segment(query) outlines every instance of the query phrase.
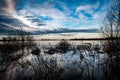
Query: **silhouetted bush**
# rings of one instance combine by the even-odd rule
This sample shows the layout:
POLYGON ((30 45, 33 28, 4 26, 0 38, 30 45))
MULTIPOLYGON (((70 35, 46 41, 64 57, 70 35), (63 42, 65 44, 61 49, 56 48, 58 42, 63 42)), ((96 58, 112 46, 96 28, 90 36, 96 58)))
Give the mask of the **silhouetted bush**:
POLYGON ((12 31, 12 34, 9 34, 8 37, 3 37, 2 41, 0 45, 0 49, 1 47, 0 51, 1 53, 6 54, 14 53, 20 50, 24 50, 26 47, 28 49, 33 47, 34 46, 35 46, 34 40, 32 36, 31 37, 29 33, 24 33, 24 31, 18 31, 18 29, 15 33, 14 35, 12 31))
POLYGON ((41 52, 39 48, 37 46, 36 48, 32 50, 31 54, 38 56, 39 56, 40 52, 41 52))
POLYGON ((69 44, 67 40, 61 40, 56 47, 56 49, 57 49, 61 52, 65 53, 66 52, 70 49, 71 46, 70 43, 69 44))
POLYGON ((78 45, 77 48, 77 50, 90 50, 91 48, 91 44, 81 44, 83 45, 78 45))
POLYGON ((59 52, 59 50, 55 48, 50 48, 46 51, 44 51, 46 55, 47 54, 51 54, 51 55, 59 52))
MULTIPOLYGON (((1 58, 0 63, 0 73, 2 70, 3 74, 5 74, 8 67, 10 67, 10 65, 14 62, 18 61, 20 59, 25 55, 27 54, 26 50, 28 50, 32 48, 34 46, 35 46, 34 40, 32 36, 28 33, 26 33, 21 29, 19 30, 14 31, 16 32, 8 33, 10 34, 6 36, 8 37, 3 37, 2 41, 1 39, 0 48, 0 60, 1 58)), ((0 75, 1 77, 1 73, 0 75)), ((5 79, 5 76, 4 77, 5 79)))

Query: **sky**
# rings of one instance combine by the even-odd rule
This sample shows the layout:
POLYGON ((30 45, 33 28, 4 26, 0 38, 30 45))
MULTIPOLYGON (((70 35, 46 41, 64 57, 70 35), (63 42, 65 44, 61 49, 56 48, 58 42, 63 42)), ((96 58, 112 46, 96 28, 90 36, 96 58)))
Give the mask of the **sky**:
POLYGON ((69 29, 73 30, 80 29, 99 29, 100 27, 101 20, 103 19, 112 1, 113 0, 0 0, 0 23, 6 26, 8 26, 12 28, 17 28, 17 26, 19 26, 23 28, 24 30, 32 32, 41 31, 54 30, 69 29))

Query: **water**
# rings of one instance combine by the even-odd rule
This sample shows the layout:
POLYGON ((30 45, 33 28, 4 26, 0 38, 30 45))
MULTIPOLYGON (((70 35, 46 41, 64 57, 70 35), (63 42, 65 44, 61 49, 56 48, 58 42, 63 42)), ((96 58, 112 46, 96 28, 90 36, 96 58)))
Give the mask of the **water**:
MULTIPOLYGON (((44 39, 69 39, 82 38, 99 38, 100 37, 100 33, 54 33, 56 34, 51 34, 37 35, 33 35, 33 36, 35 40, 44 39)), ((35 42, 39 45, 45 46, 50 45, 57 45, 55 44, 59 43, 59 41, 37 41, 35 42)), ((99 41, 69 41, 70 44, 74 45, 78 45, 84 43, 88 43, 97 44, 95 43, 99 44, 101 42, 99 41)), ((6 37, 6 35, 0 35, 0 39, 2 39, 2 37, 6 37)))
POLYGON ((39 35, 34 35, 35 39, 68 39, 81 38, 99 38, 100 37, 100 33, 57 33, 53 34, 49 34, 39 35))
MULTIPOLYGON (((25 62, 26 60, 25 66, 27 66, 27 65, 28 62, 36 67, 37 65, 38 67, 39 61, 37 61, 37 58, 42 56, 45 61, 47 62, 46 60, 53 58, 55 58, 57 60, 56 64, 57 62, 57 67, 62 68, 64 68, 64 72, 61 74, 61 78, 63 78, 63 80, 68 80, 73 77, 77 76, 78 78, 78 76, 81 72, 82 69, 84 69, 84 70, 83 74, 85 75, 89 74, 86 72, 94 72, 94 74, 92 73, 90 73, 90 76, 93 75, 95 76, 100 71, 97 71, 99 67, 98 63, 101 62, 100 63, 104 62, 107 56, 106 54, 96 54, 91 48, 91 51, 81 50, 80 51, 75 49, 77 51, 72 50, 68 50, 65 54, 60 53, 56 53, 52 55, 47 54, 46 55, 44 51, 48 50, 47 49, 46 47, 52 47, 57 45, 60 41, 35 41, 37 44, 38 48, 42 49, 41 50, 40 56, 37 57, 36 55, 30 54, 24 56, 23 59, 17 61, 21 61, 21 62, 18 63, 22 63, 23 60, 25 62), (83 59, 79 56, 83 55, 84 57, 83 59), (93 54, 91 57, 92 52, 93 54), (99 60, 100 58, 100 61, 99 60), (69 77, 66 77, 67 76, 69 77)), ((32 75, 34 70, 31 70, 35 68, 30 66, 32 65, 28 65, 28 67, 32 67, 31 68, 27 68, 21 67, 22 66, 18 64, 18 66, 14 66, 16 67, 12 69, 14 70, 11 70, 11 74, 12 72, 14 76, 15 75, 17 70, 20 72, 19 70, 23 69, 23 71, 25 74, 26 75, 32 75), (29 72, 30 70, 31 72, 31 73, 29 72)), ((75 46, 87 43, 89 43, 93 45, 99 44, 102 42, 100 41, 87 41, 83 40, 85 41, 68 41, 71 45, 75 47, 75 46)), ((35 37, 35 39, 37 38, 41 39, 39 37, 35 37)), ((101 74, 103 73, 102 71, 101 74)))
MULTIPOLYGON (((87 43, 89 43, 93 45, 97 44, 100 45, 101 43, 101 41, 96 41, 92 40, 94 41, 67 41, 72 45, 79 45, 87 43)), ((53 46, 57 45, 60 41, 34 41, 37 43, 38 47, 39 45, 44 46, 53 46)))

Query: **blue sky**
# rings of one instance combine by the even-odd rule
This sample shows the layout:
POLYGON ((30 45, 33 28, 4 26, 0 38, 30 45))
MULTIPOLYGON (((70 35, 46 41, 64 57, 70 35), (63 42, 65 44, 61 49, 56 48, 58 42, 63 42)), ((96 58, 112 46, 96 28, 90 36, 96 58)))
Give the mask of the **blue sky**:
MULTIPOLYGON (((73 29, 99 29, 100 27, 100 23, 101 21, 104 17, 108 8, 111 3, 112 0, 2 0, 4 1, 0 1, 0 4, 4 4, 0 6, 1 8, 2 6, 1 10, 5 11, 2 13, 0 13, 0 15, 2 15, 13 18, 13 19, 17 19, 20 23, 25 25, 22 25, 23 29, 30 31, 45 30, 50 30, 62 28, 73 29)), ((9 25, 11 24, 4 23, 4 24, 9 25)))

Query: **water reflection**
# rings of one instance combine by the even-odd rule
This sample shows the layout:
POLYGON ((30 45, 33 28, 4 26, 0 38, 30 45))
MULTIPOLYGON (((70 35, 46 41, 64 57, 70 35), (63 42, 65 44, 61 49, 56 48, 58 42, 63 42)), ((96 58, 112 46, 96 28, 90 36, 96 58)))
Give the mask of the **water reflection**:
MULTIPOLYGON (((38 79, 47 80, 79 80, 77 79, 86 80, 106 80, 105 75, 105 71, 109 69, 108 65, 106 68, 106 65, 108 64, 102 65, 107 61, 109 56, 104 52, 102 46, 99 41, 88 42, 74 41, 63 41, 62 43, 58 41, 35 41, 36 45, 29 50, 28 49, 27 47, 31 46, 29 45, 25 45, 27 43, 24 43, 24 46, 19 44, 23 43, 24 42, 19 41, 21 42, 16 41, 16 42, 4 42, 0 45, 2 46, 6 44, 6 46, 10 45, 9 48, 10 50, 10 47, 13 52, 19 56, 19 58, 17 58, 12 61, 7 62, 6 61, 7 65, 1 64, 0 67, 7 66, 7 67, 3 69, 2 67, 1 71, 2 71, 6 74, 2 75, 1 79, 5 79, 14 80, 14 79, 21 80, 40 80, 38 79), (24 50, 24 53, 22 56, 21 56, 16 53, 20 53, 23 52, 22 50, 24 50), (38 54, 36 56, 36 51, 34 55, 31 53, 35 51, 37 50, 38 54), (15 49, 17 48, 15 45, 16 45, 19 47, 20 47, 19 49, 15 49), (12 49, 13 46, 15 46, 15 48, 13 48, 16 51, 12 50, 12 49), (22 46, 22 49, 21 48, 21 46, 22 46), (50 53, 52 52, 53 54, 50 53), (53 52, 54 50, 54 54, 53 52)), ((1 49, 1 53, 6 53, 2 51, 2 47, 1 49)), ((4 62, 6 58, 3 59, 4 62)), ((6 47, 5 50, 8 50, 6 47)), ((4 57, 0 57, 1 58, 3 58, 4 57)), ((6 57, 6 55, 4 56, 6 57)), ((3 63, 2 61, 1 63, 3 63)), ((7 52, 8 54, 8 51, 7 52)), ((12 58, 13 60, 13 57, 12 58)))

